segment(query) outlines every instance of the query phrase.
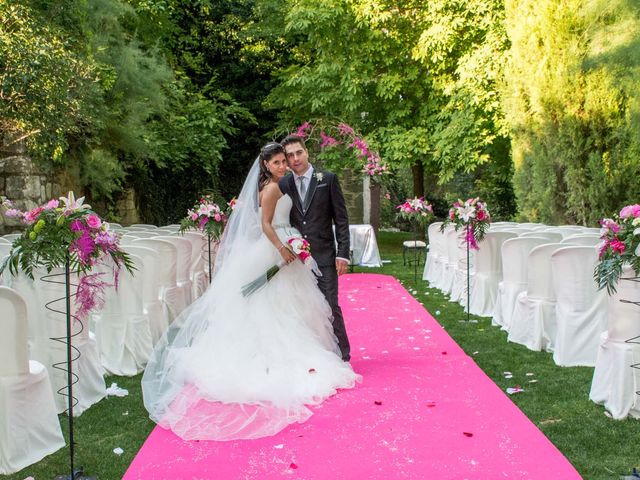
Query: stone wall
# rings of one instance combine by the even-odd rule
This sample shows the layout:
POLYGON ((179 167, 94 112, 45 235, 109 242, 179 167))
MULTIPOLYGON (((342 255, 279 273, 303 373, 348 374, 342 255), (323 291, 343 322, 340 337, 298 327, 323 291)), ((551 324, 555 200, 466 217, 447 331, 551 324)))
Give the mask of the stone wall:
MULTIPOLYGON (((60 186, 55 183, 43 172, 35 166, 26 152, 24 142, 18 142, 7 144, 3 141, 0 145, 0 195, 4 195, 15 203, 16 207, 22 210, 28 210, 44 203, 54 196, 59 196, 60 186)), ((10 219, 0 215, 0 234, 18 232, 22 231, 22 225, 18 220, 10 219)))

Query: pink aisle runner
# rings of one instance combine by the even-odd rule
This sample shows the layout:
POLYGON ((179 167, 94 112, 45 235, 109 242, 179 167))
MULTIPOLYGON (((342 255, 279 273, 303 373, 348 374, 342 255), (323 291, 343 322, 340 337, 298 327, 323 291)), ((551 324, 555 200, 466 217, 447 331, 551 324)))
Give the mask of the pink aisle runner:
POLYGON ((292 425, 275 436, 256 440, 227 442, 184 441, 169 431, 156 426, 125 474, 124 479, 316 479, 475 479, 579 479, 579 475, 568 461, 462 350, 423 307, 393 277, 375 274, 352 274, 341 277, 340 298, 353 350, 352 366, 365 378, 354 390, 344 390, 314 409, 314 414, 306 423, 292 425))

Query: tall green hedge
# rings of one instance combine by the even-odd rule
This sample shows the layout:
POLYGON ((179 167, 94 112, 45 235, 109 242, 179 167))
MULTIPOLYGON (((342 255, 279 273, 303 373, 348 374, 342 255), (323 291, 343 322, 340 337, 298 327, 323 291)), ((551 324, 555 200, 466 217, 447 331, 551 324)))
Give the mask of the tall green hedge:
POLYGON ((597 220, 640 198, 640 135, 639 113, 640 81, 640 3, 630 0, 506 0, 506 29, 512 43, 502 90, 503 107, 511 129, 512 147, 515 169, 514 182, 520 215, 524 219, 556 223, 596 224, 597 220))

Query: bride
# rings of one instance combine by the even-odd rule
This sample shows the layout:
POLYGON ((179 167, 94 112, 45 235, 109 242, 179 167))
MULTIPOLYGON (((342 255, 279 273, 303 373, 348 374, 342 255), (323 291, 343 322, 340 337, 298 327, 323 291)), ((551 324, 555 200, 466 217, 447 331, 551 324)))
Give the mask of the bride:
POLYGON ((360 378, 341 357, 330 321, 331 310, 317 286, 315 275, 286 247, 288 238, 301 235, 288 224, 292 198, 281 193, 277 183, 286 172, 285 151, 279 143, 265 145, 251 168, 224 233, 217 257, 213 278, 208 290, 176 319, 156 346, 142 378, 144 403, 152 420, 187 440, 224 440, 249 439, 272 435, 294 422, 303 423, 313 414, 307 405, 317 405, 341 388, 352 388, 360 378), (280 262, 286 263, 265 286, 248 296, 242 296, 242 287, 255 279, 280 262))

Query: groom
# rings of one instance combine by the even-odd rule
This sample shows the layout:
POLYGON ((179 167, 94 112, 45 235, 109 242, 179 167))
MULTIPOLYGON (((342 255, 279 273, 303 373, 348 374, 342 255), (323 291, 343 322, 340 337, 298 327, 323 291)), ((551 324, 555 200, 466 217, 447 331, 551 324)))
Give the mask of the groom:
POLYGON ((294 174, 283 177, 278 183, 282 192, 289 195, 293 201, 294 206, 291 210, 290 219, 292 226, 298 229, 310 243, 312 256, 317 262, 322 274, 318 279, 318 285, 332 309, 332 325, 344 361, 350 361, 350 347, 341 309, 338 303, 338 276, 347 271, 350 247, 349 224, 344 198, 335 174, 324 171, 316 171, 309 161, 308 152, 302 137, 295 135, 289 135, 281 143, 285 149, 287 164, 294 174), (332 230, 335 224, 335 238, 332 230))

